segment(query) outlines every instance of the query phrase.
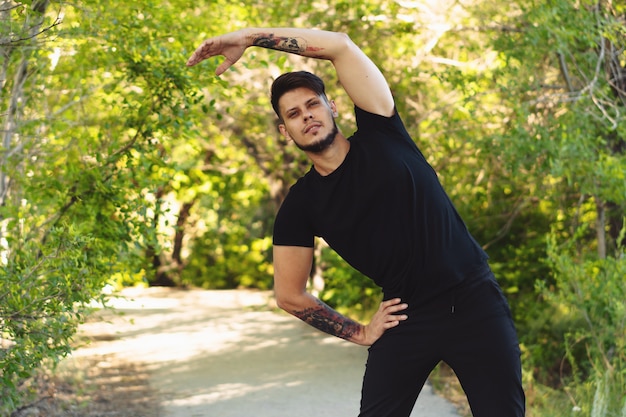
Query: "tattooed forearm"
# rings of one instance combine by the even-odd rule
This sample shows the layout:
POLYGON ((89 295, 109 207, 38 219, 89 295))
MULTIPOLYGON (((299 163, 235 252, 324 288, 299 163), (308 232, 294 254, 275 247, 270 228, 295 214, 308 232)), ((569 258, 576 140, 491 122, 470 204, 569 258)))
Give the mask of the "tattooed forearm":
POLYGON ((301 38, 289 37, 278 37, 271 33, 269 34, 256 34, 253 43, 254 47, 255 46, 298 54, 304 53, 307 49, 307 45, 305 40, 301 38))
POLYGON ((300 311, 294 311, 291 313, 308 324, 324 332, 344 339, 349 340, 360 331, 360 325, 354 321, 347 318, 341 315, 319 300, 317 307, 310 307, 300 311))

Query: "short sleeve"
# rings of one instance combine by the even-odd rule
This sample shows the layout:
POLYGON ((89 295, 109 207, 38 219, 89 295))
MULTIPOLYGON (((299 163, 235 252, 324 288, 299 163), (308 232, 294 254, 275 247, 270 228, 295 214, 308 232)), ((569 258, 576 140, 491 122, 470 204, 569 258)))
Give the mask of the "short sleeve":
POLYGON ((297 192, 293 187, 282 204, 275 219, 273 235, 273 245, 287 246, 314 247, 314 234, 309 223, 305 204, 299 203, 297 192))

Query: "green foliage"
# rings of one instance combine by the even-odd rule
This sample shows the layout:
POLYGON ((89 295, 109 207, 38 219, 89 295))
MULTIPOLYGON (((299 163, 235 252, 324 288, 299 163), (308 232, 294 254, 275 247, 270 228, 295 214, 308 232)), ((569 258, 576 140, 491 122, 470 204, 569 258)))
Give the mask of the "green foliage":
MULTIPOLYGON (((525 211, 532 210, 546 221, 524 224, 540 241, 546 236, 552 236, 546 250, 537 251, 535 271, 543 271, 533 277, 523 272, 528 290, 533 278, 540 290, 538 296, 529 291, 523 299, 516 295, 512 300, 526 354, 525 366, 534 378, 528 388, 533 392, 541 391, 540 384, 564 388, 574 403, 564 409, 552 408, 552 403, 563 404, 559 393, 548 394, 553 401, 531 396, 532 409, 539 415, 570 415, 572 407, 597 415, 619 415, 620 403, 619 390, 624 391, 624 362, 619 353, 606 356, 612 342, 622 347, 623 317, 616 311, 623 307, 623 255, 610 253, 620 244, 619 230, 626 203, 624 137, 619 126, 623 125, 623 97, 611 90, 611 74, 597 70, 605 65, 613 65, 614 56, 604 55, 602 48, 624 48, 623 38, 615 28, 618 21, 607 3, 601 7, 583 2, 556 1, 547 3, 521 2, 515 29, 496 38, 494 43, 505 65, 498 72, 498 84, 502 85, 502 96, 509 105, 502 118, 509 128, 506 133, 493 136, 503 167, 525 182, 518 184, 520 191, 529 196, 532 203, 525 211), (610 408, 614 414, 603 414, 591 404, 597 387, 601 392, 610 385, 610 408), (609 356, 617 360, 609 366, 601 359, 609 356)), ((517 243, 522 254, 530 255, 527 238, 517 243)))
MULTIPOLYGON (((123 96, 133 88, 123 82, 124 72, 110 69, 113 48, 102 54, 100 38, 92 43, 83 41, 92 34, 75 19, 77 11, 51 2, 48 11, 53 17, 63 9, 68 19, 54 28, 46 14, 38 21, 22 7, 16 7, 10 17, 15 28, 22 23, 30 37, 21 35, 21 43, 2 44, 7 83, 3 85, 2 100, 5 128, 1 166, 2 185, 0 213, 1 252, 0 331, 1 394, 0 413, 11 412, 30 398, 23 382, 44 364, 53 364, 70 351, 71 339, 94 299, 102 301, 102 289, 113 276, 139 270, 145 265, 137 249, 154 241, 156 234, 147 219, 156 206, 142 197, 142 188, 155 189, 153 177, 143 175, 156 164, 151 139, 162 131, 151 110, 167 116, 165 103, 174 101, 176 89, 184 87, 171 72, 159 86, 151 86, 156 95, 147 104, 134 102, 123 96), (54 32, 56 42, 42 42, 41 36, 54 32), (147 119, 157 122, 147 127, 147 119)), ((169 109, 179 110, 181 104, 174 104, 169 109)), ((36 2, 38 7, 47 3, 36 2)))
POLYGON ((223 289, 227 288, 250 287, 269 289, 272 283, 272 273, 270 261, 271 241, 267 212, 266 189, 253 186, 255 180, 243 171, 232 175, 212 179, 213 186, 200 201, 200 219, 195 241, 190 247, 188 263, 181 274, 181 282, 205 288, 223 289))
MULTIPOLYGON (((546 300, 577 326, 571 326, 564 334, 567 361, 573 371, 565 376, 563 382, 572 402, 584 415, 601 416, 618 416, 622 414, 626 399, 626 315, 626 253, 622 247, 614 258, 598 259, 595 255, 582 252, 571 241, 565 245, 558 245, 554 236, 549 245, 549 254, 556 281, 554 289, 540 288, 546 300)), ((559 321, 564 320, 556 316, 555 320, 559 321)))
POLYGON ((2 268, 2 284, 0 310, 0 391, 2 400, 0 412, 10 411, 22 402, 27 394, 18 390, 22 382, 29 377, 44 363, 49 360, 56 361, 70 352, 70 343, 76 327, 90 310, 90 304, 93 299, 99 299, 104 303, 101 294, 102 281, 108 276, 101 271, 105 268, 102 261, 90 255, 103 253, 98 247, 108 242, 87 235, 70 227, 60 227, 51 230, 45 243, 32 240, 22 242, 19 249, 3 252, 7 262, 2 268))
POLYGON ((333 251, 326 246, 322 251, 322 255, 320 261, 320 266, 324 273, 325 289, 320 293, 320 298, 327 303, 345 314, 351 315, 360 319, 368 320, 378 307, 379 302, 383 300, 380 292, 380 288, 375 285, 372 280, 352 268, 333 251))
MULTIPOLYGON (((493 269, 509 298, 523 344, 526 374, 536 393, 540 385, 565 386, 579 408, 601 415, 601 397, 608 388, 607 410, 618 410, 614 391, 623 381, 623 340, 611 339, 610 332, 619 332, 623 269, 618 232, 626 209, 626 174, 623 70, 625 66, 623 4, 566 0, 542 1, 424 3, 371 0, 324 2, 270 0, 251 5, 223 0, 189 3, 181 0, 118 2, 87 0, 78 7, 69 3, 33 1, 1 13, 3 146, 0 152, 0 280, 0 326, 3 412, 24 401, 15 390, 42 362, 57 360, 68 352, 71 335, 107 282, 117 285, 151 284, 192 285, 204 288, 271 287, 271 233, 274 214, 294 180, 308 169, 310 163, 277 133, 267 95, 272 78, 284 71, 306 67, 326 78, 328 95, 340 106, 339 124, 346 133, 355 128, 351 108, 328 63, 251 48, 238 65, 219 78, 213 75, 218 58, 188 69, 184 64, 191 51, 207 37, 248 26, 310 26, 347 32, 386 73, 407 128, 437 172, 471 231, 489 252, 493 269)), ((320 296, 341 311, 367 319, 379 300, 379 289, 326 248, 318 261, 327 282, 320 296)), ((546 394, 561 404, 561 392, 546 394)))

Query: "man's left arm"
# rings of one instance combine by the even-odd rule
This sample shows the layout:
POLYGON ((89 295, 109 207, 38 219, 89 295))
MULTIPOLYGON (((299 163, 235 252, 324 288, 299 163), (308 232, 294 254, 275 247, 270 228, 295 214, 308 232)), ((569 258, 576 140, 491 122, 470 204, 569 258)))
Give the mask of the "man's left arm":
POLYGON ((398 298, 382 302, 369 324, 363 325, 341 314, 306 291, 306 286, 312 263, 313 249, 309 247, 303 247, 275 245, 273 250, 274 264, 274 289, 278 306, 282 309, 321 331, 344 339, 360 345, 369 346, 381 337, 386 330, 399 325, 403 321, 407 319, 407 315, 399 313, 409 307, 398 298))
POLYGON ((336 32, 310 29, 290 28, 249 28, 208 39, 199 46, 188 60, 187 65, 192 66, 210 57, 221 55, 226 59, 217 67, 216 74, 220 75, 240 59, 247 48, 254 46, 319 59, 329 60, 335 67, 340 83, 355 105, 371 113, 386 116, 392 116, 395 108, 392 94, 385 78, 380 70, 375 64, 351 39, 347 34, 336 32))

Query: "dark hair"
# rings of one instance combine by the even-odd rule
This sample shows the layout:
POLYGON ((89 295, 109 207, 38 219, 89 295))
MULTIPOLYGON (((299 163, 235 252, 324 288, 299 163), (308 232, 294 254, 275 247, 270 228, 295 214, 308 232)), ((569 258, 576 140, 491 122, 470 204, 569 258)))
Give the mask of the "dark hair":
POLYGON ((282 120, 279 110, 278 101, 284 94, 295 89, 304 87, 309 89, 321 97, 326 98, 325 90, 325 86, 323 82, 318 76, 306 71, 297 71, 283 74, 274 81, 271 88, 271 103, 274 110, 278 117, 282 120))

